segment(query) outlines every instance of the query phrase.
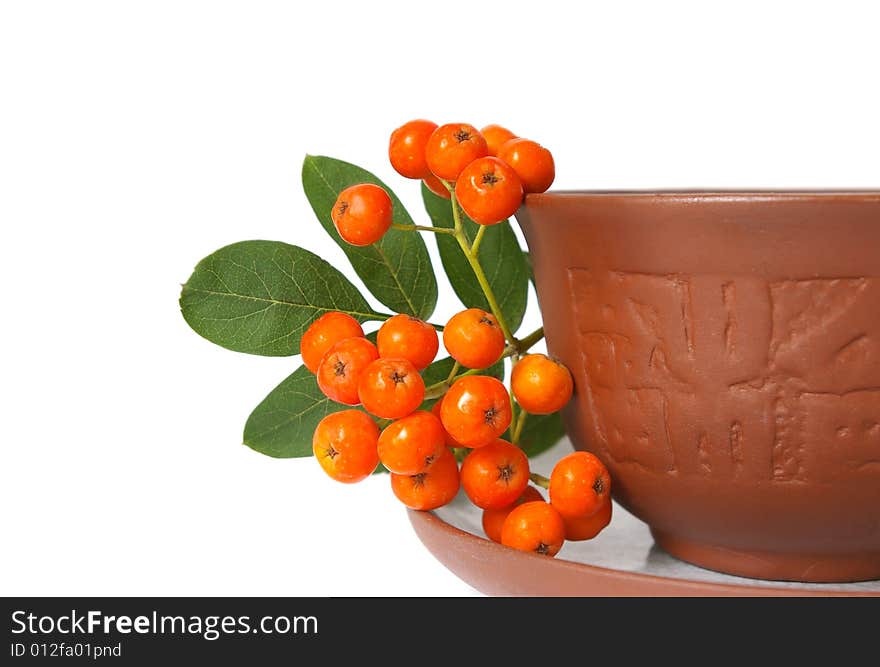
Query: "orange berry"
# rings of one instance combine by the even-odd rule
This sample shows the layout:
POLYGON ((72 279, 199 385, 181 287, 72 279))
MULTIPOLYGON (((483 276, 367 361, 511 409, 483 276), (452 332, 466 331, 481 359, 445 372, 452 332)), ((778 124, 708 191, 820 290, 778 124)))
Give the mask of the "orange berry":
POLYGON ((600 507, 594 514, 586 516, 573 518, 569 517, 563 517, 565 528, 565 536, 567 540, 574 541, 579 541, 592 539, 596 536, 610 523, 612 516, 612 508, 613 504, 609 496, 607 497, 600 507))
POLYGON ((433 131, 437 129, 437 124, 423 119, 416 119, 408 122, 393 131, 390 138, 388 153, 390 161, 394 169, 402 176, 413 179, 424 179, 431 173, 426 161, 425 152, 427 142, 433 131))
POLYGON ((487 509, 482 512, 482 527, 487 537, 494 542, 501 543, 502 529, 504 521, 513 509, 526 502, 539 501, 545 500, 536 488, 528 485, 525 490, 514 503, 506 507, 495 509, 487 509))
MULTIPOLYGON (((466 446, 458 442, 448 434, 444 426, 445 441, 447 447, 456 448, 462 448, 466 446)), ((438 419, 441 419, 441 413, 443 398, 441 398, 433 404, 431 411, 438 419)))
POLYGON ((426 471, 413 475, 390 474, 392 490, 396 497, 408 507, 417 510, 432 510, 444 505, 451 501, 459 491, 459 471, 457 461, 450 450, 445 449, 443 453, 436 459, 426 471))
POLYGON ((494 442, 470 452, 465 458, 461 467, 461 484, 473 504, 482 509, 499 509, 511 505, 523 492, 528 485, 529 477, 529 465, 527 455, 519 448, 504 440, 499 439, 494 442))
POLYGON ((463 123, 453 123, 440 126, 431 134, 426 147, 426 157, 427 163, 432 173, 439 178, 449 181, 455 181, 463 169, 474 160, 488 155, 488 149, 486 141, 476 128, 471 125, 463 123))
POLYGON ((610 495, 611 481, 605 465, 594 455, 588 452, 578 451, 564 457, 557 462, 551 474, 549 488, 550 501, 562 516, 574 518, 589 516, 596 513, 610 495))
POLYGON ((514 365, 511 377, 511 387, 515 398, 520 406, 528 413, 539 415, 548 414, 558 411, 568 403, 572 395, 573 385, 571 374, 563 364, 542 354, 530 354, 525 356, 514 365))
POLYGON ((446 449, 446 434, 439 419, 434 414, 424 411, 417 411, 404 418, 395 421, 383 430, 378 440, 378 452, 379 458, 385 467, 392 472, 405 475, 414 475, 425 471, 446 449))
POLYGON ((364 408, 369 412, 379 417, 389 419, 397 419, 407 416, 417 409, 424 399, 425 387, 424 382, 418 371, 409 360, 397 358, 379 358, 368 365, 361 374, 358 387, 358 393, 364 408))
POLYGON ((313 453, 324 471, 333 479, 346 483, 354 483, 362 480, 373 473, 378 464, 377 443, 379 436, 379 428, 369 416, 358 410, 346 410, 329 414, 320 421, 313 434, 313 453))
POLYGON ((348 338, 363 337, 364 333, 360 324, 352 317, 344 313, 334 311, 326 313, 314 321, 303 335, 300 344, 300 351, 304 365, 313 373, 317 371, 320 361, 329 349, 338 342, 348 338))
POLYGON ((436 195, 448 200, 452 198, 449 190, 442 181, 432 174, 422 180, 429 190, 436 195))
POLYGON ((556 509, 548 503, 541 501, 525 502, 512 510, 505 520, 502 527, 502 544, 517 549, 555 557, 564 543, 565 535, 565 526, 562 518, 556 509))
POLYGON ((453 439, 466 447, 475 448, 488 445, 500 437, 510 425, 511 415, 510 397, 504 385, 494 377, 474 375, 462 377, 456 380, 443 399, 441 407, 441 420, 445 429, 453 439))
POLYGON ((510 165, 518 175, 525 193, 538 193, 546 191, 552 183, 555 177, 555 166, 551 152, 534 141, 518 138, 509 141, 502 145, 498 152, 497 157, 510 165))
POLYGON ((429 324, 417 318, 404 314, 398 314, 387 320, 379 330, 377 338, 377 345, 380 357, 387 358, 393 357, 407 359, 419 370, 423 370, 435 359, 439 346, 439 340, 436 330, 429 324))
POLYGON ((447 323, 443 332, 443 342, 448 353, 464 367, 474 369, 485 369, 498 361, 505 349, 505 337, 494 316, 482 309, 471 308, 455 314, 447 323))
POLYGON ((358 394, 358 384, 361 375, 368 365, 378 358, 378 351, 375 345, 365 338, 353 337, 341 341, 333 345, 324 356, 319 364, 316 375, 319 388, 330 400, 349 405, 357 405, 360 401, 358 394))
POLYGON ((503 144, 510 140, 517 138, 515 134, 502 126, 495 124, 491 124, 481 129, 481 133, 487 142, 488 152, 489 156, 497 156, 498 151, 503 144))
POLYGON ((350 186, 340 193, 331 211, 331 217, 340 236, 348 243, 357 246, 365 246, 377 242, 388 230, 392 223, 392 201, 389 195, 382 187, 368 183, 350 186))
POLYGON ((476 223, 486 225, 497 224, 514 214, 522 203, 523 189, 517 174, 509 165, 494 157, 485 157, 472 162, 462 171, 456 182, 455 191, 456 197, 463 211, 476 223))

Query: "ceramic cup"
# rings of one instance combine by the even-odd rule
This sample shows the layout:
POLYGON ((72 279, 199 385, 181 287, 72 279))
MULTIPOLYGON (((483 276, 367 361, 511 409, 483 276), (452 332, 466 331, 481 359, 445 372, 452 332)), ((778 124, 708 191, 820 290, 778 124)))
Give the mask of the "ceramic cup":
POLYGON ((814 582, 849 581, 880 578, 880 192, 563 192, 530 195, 517 215, 530 248, 549 351, 572 369, 577 393, 563 415, 575 446, 595 452, 611 469, 614 498, 649 525, 658 544, 677 557, 714 570, 752 577, 814 582))

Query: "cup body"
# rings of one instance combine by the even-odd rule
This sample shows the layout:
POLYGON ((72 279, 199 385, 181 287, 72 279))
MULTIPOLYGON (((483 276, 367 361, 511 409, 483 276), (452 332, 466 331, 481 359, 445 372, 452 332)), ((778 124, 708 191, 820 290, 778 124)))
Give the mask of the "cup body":
POLYGON ((648 524, 661 547, 686 560, 716 570, 753 577, 807 581, 847 581, 880 578, 880 192, 630 193, 571 192, 530 195, 517 215, 530 249, 549 350, 572 370, 577 392, 563 415, 574 446, 597 453, 610 468, 615 498, 648 524))

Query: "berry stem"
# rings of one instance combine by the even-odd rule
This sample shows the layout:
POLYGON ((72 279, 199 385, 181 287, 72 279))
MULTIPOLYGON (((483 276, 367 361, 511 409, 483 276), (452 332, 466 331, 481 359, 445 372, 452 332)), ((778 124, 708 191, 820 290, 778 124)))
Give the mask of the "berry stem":
POLYGON ((487 226, 485 225, 480 225, 479 229, 476 235, 471 247, 471 251, 474 257, 478 257, 479 249, 483 239, 487 226))
POLYGON ((530 473, 530 480, 536 485, 540 487, 545 489, 549 489, 550 483, 550 479, 538 473, 530 473))
MULTIPOLYGON (((517 405, 513 393, 512 388, 509 392, 509 398, 511 414, 511 420, 515 419, 517 414, 517 405)), ((515 357, 511 357, 511 375, 512 373, 513 365, 515 362, 515 357)), ((514 445, 516 442, 514 439, 514 445)))
POLYGON ((446 393, 455 380, 465 376, 474 375, 482 373, 484 369, 470 369, 457 375, 451 376, 445 380, 433 384, 426 387, 424 399, 429 400, 439 398, 446 393))
POLYGON ((540 326, 540 328, 531 333, 518 341, 518 352, 523 353, 527 351, 538 342, 544 338, 544 328, 540 326))
POLYGON ((512 443, 518 446, 528 413, 520 407, 520 411, 514 426, 512 433, 512 443))
POLYGON ((456 230, 445 228, 440 228, 431 226, 402 224, 398 223, 392 223, 391 228, 403 231, 420 231, 431 232, 441 234, 447 234, 454 235, 456 230))
POLYGON ((500 307, 478 259, 469 243, 464 231, 459 207, 454 191, 450 197, 454 222, 454 230, 455 236, 472 269, 479 284, 485 295, 491 310, 499 325, 506 340, 515 346, 518 345, 501 311, 500 307))
MULTIPOLYGON (((447 379, 427 386, 425 390, 425 400, 438 398, 446 393, 456 379, 466 376, 481 374, 487 369, 469 369, 464 372, 456 374, 461 367, 457 361, 453 369, 447 379)), ((514 356, 515 352, 513 346, 508 346, 498 361, 514 356)), ((511 405, 512 409, 516 406, 511 395, 511 405)))
POLYGON ((446 380, 446 384, 451 384, 452 380, 455 378, 457 374, 460 369, 460 364, 457 360, 453 366, 446 380))

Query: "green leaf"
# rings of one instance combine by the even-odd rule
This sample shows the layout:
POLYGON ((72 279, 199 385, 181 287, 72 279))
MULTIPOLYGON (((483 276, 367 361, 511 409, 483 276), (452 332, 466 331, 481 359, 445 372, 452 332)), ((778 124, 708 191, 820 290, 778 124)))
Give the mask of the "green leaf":
POLYGON ((521 435, 519 445, 529 457, 536 456, 556 444, 565 434, 565 429, 559 412, 547 415, 528 415, 521 435))
POLYGON ((482 374, 487 375, 494 377, 503 382, 505 377, 505 364, 504 359, 501 359, 493 365, 483 371, 482 370, 482 374))
POLYGON ((447 379, 455 363, 451 357, 446 357, 430 364, 421 374, 426 386, 432 385, 447 379))
MULTIPOLYGON (((479 258, 503 314, 513 332, 518 329, 526 309, 528 294, 529 270, 525 257, 509 221, 487 227, 479 250, 479 258)), ((460 301, 468 308, 475 307, 489 311, 489 305, 466 257, 454 237, 446 234, 435 234, 442 263, 452 286, 460 301)), ((434 227, 455 228, 449 201, 432 193, 423 183, 422 194, 425 206, 434 227)), ((468 238, 472 241, 480 227, 464 215, 463 225, 468 238)))
POLYGON ((350 281, 334 267, 316 255, 302 248, 280 242, 256 240, 236 243, 222 248, 200 261, 181 292, 180 306, 184 319, 200 335, 217 344, 235 351, 268 356, 288 356, 298 354, 301 335, 312 321, 328 311, 336 310, 347 313, 361 322, 388 317, 373 310, 350 281))
POLYGON ((328 414, 350 408, 330 400, 319 389, 314 375, 305 367, 301 366, 271 391, 253 411, 246 422, 243 439, 245 444, 256 451, 277 458, 286 458, 312 456, 312 436, 320 420, 328 414))
POLYGON ((527 266, 529 279, 536 288, 533 266, 530 254, 528 251, 523 251, 524 259, 527 266))
POLYGON ((340 192, 347 187, 360 183, 372 183, 382 186, 388 191, 393 203, 393 221, 398 224, 412 225, 413 221, 401 202, 388 187, 368 171, 346 162, 323 156, 306 156, 302 169, 302 180, 305 193, 320 223, 347 255, 355 271, 369 291, 382 303, 396 312, 409 314, 427 320, 434 311, 438 294, 437 283, 426 247, 420 233, 403 231, 392 228, 377 243, 363 247, 352 246, 341 239, 331 219, 331 210, 340 192))

